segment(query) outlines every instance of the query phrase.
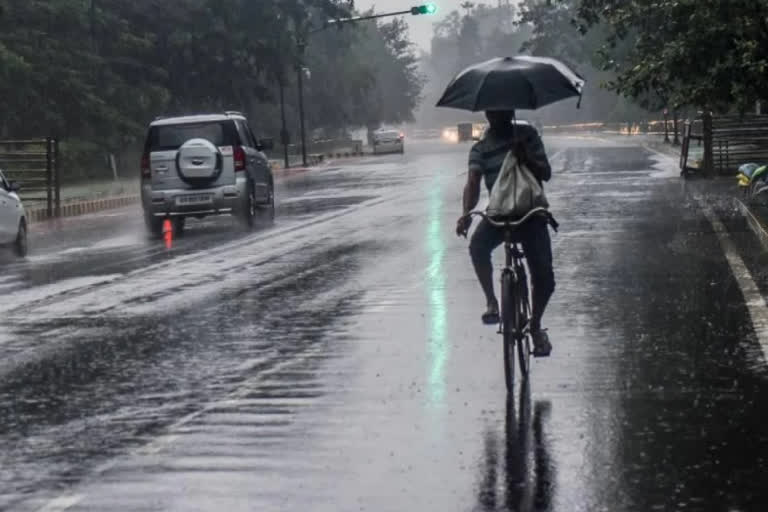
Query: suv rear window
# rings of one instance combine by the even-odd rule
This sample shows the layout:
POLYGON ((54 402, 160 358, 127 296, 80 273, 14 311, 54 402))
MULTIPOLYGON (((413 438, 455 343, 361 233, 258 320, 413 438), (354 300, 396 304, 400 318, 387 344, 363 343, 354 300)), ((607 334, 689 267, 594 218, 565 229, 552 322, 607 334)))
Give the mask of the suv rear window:
POLYGON ((234 146, 240 144, 237 131, 232 121, 221 121, 219 122, 195 123, 188 123, 173 125, 152 126, 149 131, 147 142, 147 151, 164 151, 177 149, 187 141, 194 138, 201 138, 206 139, 217 146, 234 146))

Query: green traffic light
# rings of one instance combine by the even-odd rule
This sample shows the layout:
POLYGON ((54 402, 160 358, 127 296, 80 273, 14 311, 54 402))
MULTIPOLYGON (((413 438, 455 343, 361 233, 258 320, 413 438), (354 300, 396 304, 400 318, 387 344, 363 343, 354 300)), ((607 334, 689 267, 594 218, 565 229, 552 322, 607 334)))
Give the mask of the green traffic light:
POLYGON ((411 8, 411 15, 419 15, 434 14, 437 10, 437 5, 430 3, 425 5, 416 6, 411 8))

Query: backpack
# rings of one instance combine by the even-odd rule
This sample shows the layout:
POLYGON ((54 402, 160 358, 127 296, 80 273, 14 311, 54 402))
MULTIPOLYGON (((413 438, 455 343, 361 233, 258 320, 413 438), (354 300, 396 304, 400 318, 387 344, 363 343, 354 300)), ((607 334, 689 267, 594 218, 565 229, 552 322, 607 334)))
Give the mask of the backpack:
POLYGON ((491 191, 489 203, 486 212, 490 217, 502 217, 514 219, 520 219, 532 210, 539 207, 549 208, 549 204, 544 193, 543 187, 528 168, 523 164, 519 163, 514 151, 510 150, 507 154, 503 163, 498 177, 491 191))

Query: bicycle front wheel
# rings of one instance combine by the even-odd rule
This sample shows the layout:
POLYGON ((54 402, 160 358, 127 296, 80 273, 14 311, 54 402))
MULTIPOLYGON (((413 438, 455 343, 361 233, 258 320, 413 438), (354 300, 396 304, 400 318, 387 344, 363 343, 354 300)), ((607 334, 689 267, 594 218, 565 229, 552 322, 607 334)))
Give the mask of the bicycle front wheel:
POLYGON ((521 374, 525 381, 529 378, 530 371, 531 349, 531 343, 530 336, 526 335, 520 337, 517 343, 517 350, 521 374))
POLYGON ((528 298, 528 288, 525 274, 522 272, 516 287, 515 300, 515 309, 517 312, 517 339, 516 341, 518 357, 522 378, 527 381, 530 373, 531 349, 531 341, 530 334, 527 330, 530 319, 530 310, 528 298))
POLYGON ((501 297, 502 295, 501 319, 503 339, 503 354, 506 386, 508 393, 512 393, 514 389, 515 365, 515 354, 514 347, 515 343, 516 321, 516 307, 513 290, 514 285, 511 272, 506 271, 502 274, 501 297))

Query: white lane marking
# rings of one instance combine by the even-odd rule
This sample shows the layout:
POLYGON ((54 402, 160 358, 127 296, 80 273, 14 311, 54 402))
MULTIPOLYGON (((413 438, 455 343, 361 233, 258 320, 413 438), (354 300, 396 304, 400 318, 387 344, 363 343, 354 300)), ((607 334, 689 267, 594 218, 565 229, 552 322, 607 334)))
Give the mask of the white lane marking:
POLYGON ((742 292, 753 326, 754 331, 762 351, 764 361, 768 359, 768 315, 766 315, 768 304, 761 293, 729 235, 725 226, 715 212, 699 198, 695 198, 704 214, 712 225, 739 287, 742 292))
MULTIPOLYGON (((741 291, 752 322, 755 334, 762 353, 763 362, 768 361, 768 313, 768 303, 761 293, 729 235, 726 227, 712 208, 699 197, 693 197, 712 226, 714 231, 717 236, 735 279, 741 291)), ((673 157, 656 150, 644 144, 644 149, 657 155, 678 166, 679 162, 673 157)))
POLYGON ((564 148, 555 152, 552 156, 548 158, 551 164, 565 153, 569 148, 564 148))
POLYGON ((61 512, 67 510, 81 502, 84 496, 75 494, 75 495, 62 496, 53 500, 37 511, 39 512, 61 512))
MULTIPOLYGON (((0 313, 19 321, 26 318, 41 319, 47 314, 54 316, 84 314, 99 314, 111 309, 118 303, 166 290, 189 282, 189 275, 185 276, 184 271, 198 273, 194 289, 187 290, 190 296, 194 296, 206 286, 210 287, 217 283, 221 286, 225 280, 238 281, 243 276, 230 274, 233 268, 249 263, 253 265, 257 262, 295 252, 297 246, 303 245, 302 234, 308 233, 318 225, 347 221, 357 213, 397 199, 402 199, 409 196, 401 193, 382 196, 351 206, 343 210, 322 215, 308 221, 299 221, 268 231, 229 242, 203 252, 183 255, 138 269, 125 274, 94 278, 76 278, 67 283, 66 288, 59 283, 50 287, 36 287, 11 294, 4 303, 0 304, 0 313), (271 246, 270 251, 254 252, 255 245, 260 242, 271 246)), ((144 309, 155 309, 151 304, 145 304, 144 309)), ((184 294, 176 293, 179 299, 184 294)))
MULTIPOLYGON (((147 444, 130 451, 127 455, 109 460, 93 469, 80 483, 81 488, 103 475, 128 458, 138 456, 157 455, 168 446, 176 442, 180 436, 174 432, 216 408, 246 398, 256 385, 292 365, 316 356, 316 353, 308 352, 296 359, 278 362, 272 367, 244 381, 233 391, 222 398, 208 402, 200 409, 188 414, 165 428, 166 433, 147 444)), ((37 512, 65 512, 79 504, 88 497, 88 493, 72 493, 54 498, 41 508, 37 509, 37 512)))

